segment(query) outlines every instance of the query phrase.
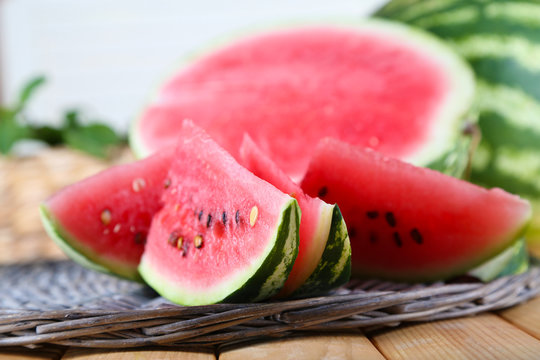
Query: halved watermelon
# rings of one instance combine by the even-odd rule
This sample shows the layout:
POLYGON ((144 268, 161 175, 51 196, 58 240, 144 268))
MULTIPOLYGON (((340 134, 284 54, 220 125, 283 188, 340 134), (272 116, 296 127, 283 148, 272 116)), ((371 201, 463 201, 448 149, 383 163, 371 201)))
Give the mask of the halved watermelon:
POLYGON ((307 194, 320 197, 329 202, 336 202, 340 207, 348 227, 352 251, 352 269, 354 275, 417 281, 440 279, 463 273, 508 248, 523 232, 531 217, 531 208, 529 203, 500 189, 488 190, 429 169, 419 168, 369 150, 356 148, 333 139, 325 139, 318 145, 306 175, 302 182, 302 187, 307 194))
POLYGON ((166 177, 173 152, 167 149, 144 160, 128 164, 115 166, 89 178, 65 188, 46 200, 41 207, 42 220, 45 228, 50 236, 71 258, 85 266, 104 272, 140 281, 137 269, 153 216, 162 207, 161 194, 167 185, 166 177))
POLYGON ((300 215, 296 200, 257 177, 240 165, 201 129, 186 120, 181 130, 181 134, 168 175, 170 185, 163 194, 164 206, 154 217, 139 269, 144 280, 163 296, 177 303, 189 305, 206 304, 218 302, 259 301, 274 295, 280 290, 289 275, 298 252, 298 230, 300 215))
POLYGON ((291 272, 278 296, 282 297, 291 296, 295 297, 321 294, 346 283, 350 276, 350 264, 351 250, 345 222, 343 220, 341 213, 336 205, 330 205, 317 198, 312 198, 304 194, 303 190, 286 175, 269 157, 260 150, 250 137, 246 134, 240 149, 240 157, 244 166, 259 177, 265 180, 296 199, 301 210, 302 215, 299 230, 299 244, 298 255, 291 272))
POLYGON ((130 142, 136 154, 145 156, 174 142, 181 129, 182 120, 188 118, 207 130, 215 140, 236 157, 245 131, 293 180, 300 180, 305 171, 316 143, 324 136, 330 136, 358 146, 369 147, 417 165, 427 166, 457 174, 464 167, 464 142, 460 142, 463 122, 473 100, 474 82, 471 71, 451 50, 430 35, 399 24, 379 21, 369 21, 364 23, 343 25, 310 25, 259 34, 228 45, 197 60, 184 68, 166 84, 132 127, 130 142))

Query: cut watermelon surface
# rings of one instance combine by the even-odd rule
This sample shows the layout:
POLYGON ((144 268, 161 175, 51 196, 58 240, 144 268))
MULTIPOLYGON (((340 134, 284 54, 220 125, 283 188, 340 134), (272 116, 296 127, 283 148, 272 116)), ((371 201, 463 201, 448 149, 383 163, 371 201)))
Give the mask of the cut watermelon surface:
POLYGON ((68 255, 81 264, 94 269, 132 279, 140 279, 137 269, 144 247, 153 215, 162 207, 161 195, 167 184, 166 177, 171 160, 172 151, 164 150, 142 161, 113 167, 64 189, 47 199, 41 207, 42 220, 49 235, 68 255))
POLYGON ((188 118, 207 130, 216 141, 237 158, 244 131, 248 133, 260 148, 271 157, 286 174, 297 180, 304 174, 315 145, 322 137, 330 136, 355 145, 370 148, 415 164, 456 172, 461 165, 453 152, 460 144, 461 127, 473 98, 474 84, 471 72, 457 56, 433 37, 404 26, 380 21, 353 25, 317 25, 264 33, 230 44, 199 58, 183 68, 161 89, 140 118, 133 125, 129 141, 138 156, 145 156, 174 142, 180 132, 183 119, 188 118))
POLYGON ((240 165, 224 150, 215 143, 205 132, 186 120, 181 130, 181 136, 167 177, 170 181, 170 185, 163 194, 164 206, 154 218, 139 269, 144 280, 163 296, 177 303, 191 305, 241 301, 259 301, 275 295, 282 287, 290 272, 298 252, 298 230, 300 215, 296 200, 257 177, 240 165))
POLYGON ((487 190, 429 169, 419 168, 385 156, 368 149, 359 149, 333 139, 325 139, 318 146, 302 184, 303 191, 312 196, 318 196, 328 202, 336 202, 340 207, 348 227, 352 251, 352 269, 354 275, 413 281, 435 280, 461 274, 501 252, 514 242, 525 229, 531 216, 531 208, 529 203, 500 189, 487 190))
POLYGON ((327 204, 319 199, 306 196, 300 186, 296 184, 265 154, 256 145, 249 136, 245 136, 240 151, 240 156, 243 165, 257 176, 267 181, 297 200, 302 213, 299 231, 299 244, 298 255, 291 272, 278 296, 283 297, 292 295, 294 297, 321 294, 326 292, 347 282, 350 276, 350 261, 351 253, 350 244, 345 223, 337 206, 327 204))

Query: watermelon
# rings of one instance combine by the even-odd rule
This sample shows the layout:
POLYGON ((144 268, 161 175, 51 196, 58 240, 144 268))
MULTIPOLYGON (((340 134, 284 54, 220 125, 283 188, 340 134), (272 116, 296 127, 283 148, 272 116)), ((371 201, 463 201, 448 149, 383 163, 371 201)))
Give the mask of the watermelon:
POLYGON ((327 24, 307 25, 263 32, 224 45, 218 49, 206 53, 183 67, 161 89, 133 125, 130 134, 130 143, 135 153, 142 157, 174 142, 181 129, 183 119, 188 118, 205 129, 222 146, 236 157, 245 131, 292 180, 300 180, 305 172, 312 152, 319 139, 328 135, 358 146, 369 147, 417 165, 427 166, 458 175, 466 162, 466 139, 462 137, 463 121, 468 115, 474 92, 474 81, 472 73, 462 60, 443 44, 430 35, 399 24, 379 21, 367 21, 360 24, 327 24))
POLYGON ((246 135, 240 149, 240 155, 243 165, 257 176, 269 182, 297 200, 302 213, 299 231, 299 244, 298 255, 288 278, 278 296, 281 297, 290 296, 294 297, 323 294, 336 287, 343 285, 349 280, 351 251, 346 226, 338 207, 334 205, 330 205, 317 198, 312 198, 304 194, 300 186, 295 183, 265 154, 257 146, 250 137, 246 135))
POLYGON ((186 120, 181 129, 181 134, 167 177, 171 184, 162 194, 164 205, 154 217, 139 268, 142 278, 161 295, 177 304, 198 305, 219 302, 260 301, 275 295, 283 286, 291 270, 298 252, 298 229, 300 217, 297 201, 254 175, 236 162, 232 156, 219 146, 201 129, 186 120))
POLYGON ((302 185, 303 190, 308 194, 339 205, 348 227, 352 251, 352 271, 355 276, 369 276, 405 281, 425 281, 442 279, 464 273, 501 252, 515 242, 523 232, 531 217, 531 208, 529 203, 500 189, 489 190, 426 168, 420 168, 380 154, 370 149, 360 149, 334 139, 324 139, 317 147, 302 185))
POLYGON ((43 203, 40 209, 43 224, 51 238, 73 259, 83 265, 96 270, 135 280, 140 280, 137 269, 144 247, 152 218, 161 207, 161 194, 167 184, 166 178, 172 154, 170 150, 165 150, 139 162, 115 166, 89 178, 65 188, 52 196, 43 203))
POLYGON ((393 0, 377 12, 377 16, 400 21, 426 30, 442 38, 469 62, 476 74, 478 86, 476 106, 479 111, 479 125, 483 133, 482 140, 473 161, 471 180, 487 187, 498 186, 529 199, 534 209, 533 221, 526 235, 529 242, 540 245, 540 68, 538 60, 540 53, 540 0, 524 1, 501 0, 493 1, 465 1, 457 0, 435 1, 393 0))

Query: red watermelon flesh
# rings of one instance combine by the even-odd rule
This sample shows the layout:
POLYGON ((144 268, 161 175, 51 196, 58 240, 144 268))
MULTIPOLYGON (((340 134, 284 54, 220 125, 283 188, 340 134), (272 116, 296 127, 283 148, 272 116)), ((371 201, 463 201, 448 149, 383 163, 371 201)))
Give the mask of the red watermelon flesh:
MULTIPOLYGON (((345 244, 330 243, 332 238, 330 231, 340 231, 332 226, 332 215, 335 206, 327 204, 322 200, 305 195, 300 186, 295 183, 265 154, 257 146, 247 134, 240 149, 240 157, 244 166, 259 177, 269 182, 278 188, 296 199, 301 210, 301 218, 299 230, 299 244, 298 255, 288 278, 277 297, 283 297, 291 295, 302 286, 315 271, 319 264, 325 268, 315 275, 318 279, 312 282, 318 281, 322 286, 314 287, 308 291, 325 292, 344 283, 336 283, 337 279, 348 280, 348 275, 341 276, 342 272, 349 270, 350 254, 350 246, 348 237, 340 238, 345 244), (326 246, 344 246, 343 252, 333 259, 321 259, 326 246)), ((300 291, 306 296, 306 291, 300 291)))
POLYGON ((433 280, 463 273, 507 248, 523 231, 532 215, 529 203, 500 189, 487 190, 471 184, 428 169, 419 168, 385 156, 368 149, 359 149, 333 139, 324 139, 317 147, 302 185, 305 192, 313 196, 319 196, 326 201, 338 203, 347 224, 351 241, 353 274, 359 276, 371 276, 401 280, 433 280))
POLYGON ((63 189, 45 201, 41 208, 43 222, 49 234, 68 255, 82 264, 104 272, 108 272, 132 279, 140 279, 137 270, 140 258, 143 252, 152 217, 162 207, 161 195, 167 184, 166 177, 171 160, 172 151, 166 149, 146 159, 133 163, 115 166, 100 173, 63 189))
POLYGON ((355 145, 374 148, 387 154, 423 165, 437 159, 454 144, 462 116, 468 108, 473 94, 472 75, 455 55, 428 36, 398 25, 379 22, 369 22, 360 26, 310 26, 267 33, 237 42, 199 59, 183 69, 166 84, 135 125, 131 134, 131 143, 136 153, 143 156, 174 142, 184 119, 189 118, 202 127, 226 149, 236 157, 245 131, 292 179, 300 179, 304 173, 315 145, 323 136, 331 136, 355 145))
POLYGON ((172 185, 163 193, 164 206, 154 218, 140 266, 140 272, 145 281, 163 296, 175 302, 188 305, 205 304, 223 301, 258 301, 273 295, 282 287, 291 269, 297 254, 298 244, 298 225, 299 215, 296 201, 273 186, 257 177, 240 165, 224 150, 215 143, 205 132, 187 120, 182 127, 181 135, 168 175, 172 185))

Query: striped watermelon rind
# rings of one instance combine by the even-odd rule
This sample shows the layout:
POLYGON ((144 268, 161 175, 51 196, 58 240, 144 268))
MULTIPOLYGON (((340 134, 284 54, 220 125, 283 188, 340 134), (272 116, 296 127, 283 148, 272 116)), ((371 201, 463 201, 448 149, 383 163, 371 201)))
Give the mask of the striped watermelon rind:
POLYGON ((320 261, 313 272, 300 288, 294 291, 291 297, 301 297, 321 295, 328 292, 328 289, 335 288, 344 284, 349 280, 351 273, 351 250, 350 241, 346 225, 338 206, 325 204, 331 212, 331 223, 328 238, 320 261))
POLYGON ((479 112, 479 125, 483 134, 477 153, 473 159, 471 180, 487 187, 497 186, 527 198, 535 209, 532 222, 526 237, 529 243, 540 242, 540 124, 540 67, 538 60, 540 53, 540 0, 518 1, 503 0, 491 1, 436 0, 432 1, 404 0, 393 0, 376 12, 376 16, 399 21, 424 29, 442 38, 469 62, 475 72, 478 82, 476 105, 479 112))
POLYGON ((292 199, 284 204, 280 213, 279 220, 275 229, 273 237, 268 243, 266 251, 257 259, 252 261, 250 267, 238 272, 236 276, 220 282, 220 286, 212 291, 206 289, 198 293, 192 289, 185 289, 176 284, 171 282, 157 272, 151 260, 143 254, 139 267, 139 271, 145 281, 163 296, 176 303, 188 305, 199 305, 220 302, 254 302, 266 299, 276 294, 284 284, 293 266, 298 250, 298 230, 300 218, 300 211, 296 200, 292 199))
POLYGON ((49 236, 62 250, 70 258, 79 264, 89 269, 108 274, 140 282, 143 282, 136 269, 119 262, 105 258, 79 242, 74 240, 62 227, 50 212, 46 205, 42 204, 39 210, 43 226, 49 236))

